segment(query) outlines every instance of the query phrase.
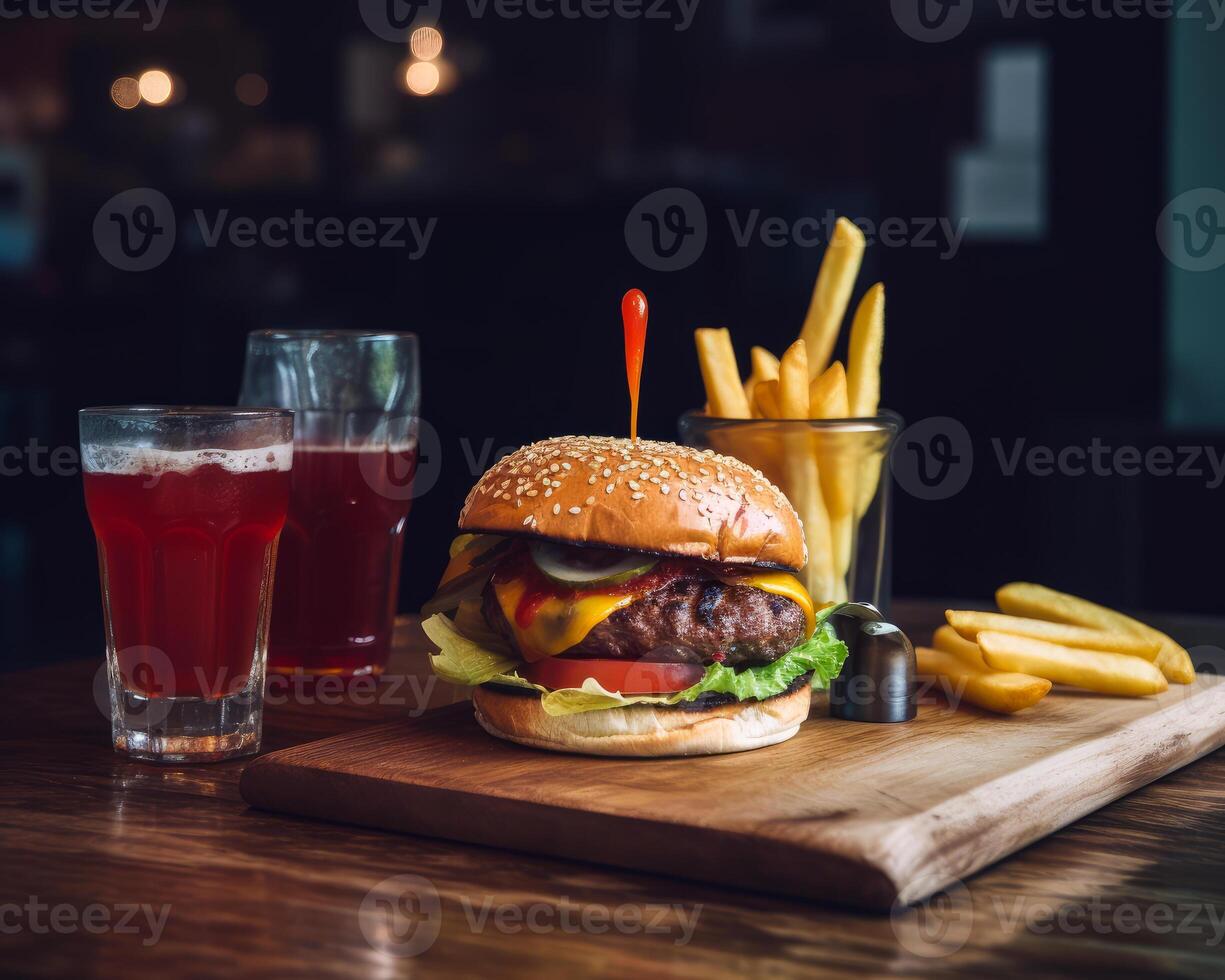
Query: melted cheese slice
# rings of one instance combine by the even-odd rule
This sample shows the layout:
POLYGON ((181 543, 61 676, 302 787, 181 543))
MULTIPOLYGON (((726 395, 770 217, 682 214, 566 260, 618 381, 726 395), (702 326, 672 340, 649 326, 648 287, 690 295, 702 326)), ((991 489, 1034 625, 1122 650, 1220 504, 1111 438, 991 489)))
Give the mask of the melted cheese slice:
MULTIPOLYGON (((595 594, 574 599, 550 596, 540 603, 528 628, 521 628, 516 619, 516 612, 527 587, 520 579, 494 584, 495 596, 519 647, 528 663, 559 654, 582 641, 594 627, 617 611, 637 601, 641 594, 631 592, 614 595, 595 594)), ((803 585, 792 575, 781 572, 763 572, 722 578, 725 584, 753 587, 791 600, 801 607, 807 619, 806 638, 811 636, 815 628, 815 616, 812 600, 803 585)))

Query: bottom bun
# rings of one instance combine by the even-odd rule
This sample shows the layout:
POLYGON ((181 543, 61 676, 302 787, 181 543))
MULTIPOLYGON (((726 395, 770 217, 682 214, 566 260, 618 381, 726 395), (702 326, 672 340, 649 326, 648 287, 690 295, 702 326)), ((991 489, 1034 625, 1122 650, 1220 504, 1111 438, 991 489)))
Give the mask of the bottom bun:
POLYGON ((536 748, 593 755, 651 757, 704 755, 746 751, 782 742, 794 736, 809 713, 812 689, 805 683, 796 690, 761 701, 749 701, 699 710, 638 705, 552 717, 544 711, 539 698, 480 686, 473 693, 476 721, 493 736, 536 748))

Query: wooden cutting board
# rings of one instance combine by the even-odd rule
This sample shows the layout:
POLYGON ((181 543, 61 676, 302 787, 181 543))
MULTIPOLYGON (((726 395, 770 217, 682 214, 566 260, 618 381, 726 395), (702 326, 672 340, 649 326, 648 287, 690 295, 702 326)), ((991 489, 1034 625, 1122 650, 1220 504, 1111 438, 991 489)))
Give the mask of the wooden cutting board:
POLYGON ((924 704, 916 721, 891 727, 830 720, 822 697, 797 736, 784 744, 736 755, 681 759, 623 760, 548 753, 498 741, 477 727, 467 703, 439 709, 412 721, 384 725, 268 754, 254 761, 242 775, 241 794, 253 806, 313 817, 590 861, 878 910, 919 900, 1225 743, 1225 680, 1202 675, 1197 683, 1148 699, 1115 699, 1059 688, 1034 709, 1013 718, 924 704))

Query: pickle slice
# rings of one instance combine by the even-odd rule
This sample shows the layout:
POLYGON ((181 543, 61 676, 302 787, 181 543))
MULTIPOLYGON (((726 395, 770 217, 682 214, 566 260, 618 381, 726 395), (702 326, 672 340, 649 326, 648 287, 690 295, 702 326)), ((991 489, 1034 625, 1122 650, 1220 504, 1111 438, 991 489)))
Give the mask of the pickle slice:
POLYGON ((590 589, 621 584, 647 572, 657 564, 657 559, 640 553, 621 552, 565 545, 546 541, 531 543, 529 550, 534 562, 541 572, 553 582, 574 589, 590 589))

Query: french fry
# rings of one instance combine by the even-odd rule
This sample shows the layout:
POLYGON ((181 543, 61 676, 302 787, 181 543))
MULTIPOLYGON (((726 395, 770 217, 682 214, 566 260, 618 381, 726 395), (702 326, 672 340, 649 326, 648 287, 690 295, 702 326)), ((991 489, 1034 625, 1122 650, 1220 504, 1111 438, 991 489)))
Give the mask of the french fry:
POLYGON ((1101 693, 1128 696, 1143 696, 1160 693, 1168 689, 1167 680, 1155 665, 1138 657, 1121 654, 1071 648, 1032 638, 990 631, 978 633, 978 644, 987 665, 996 669, 1031 674, 1051 681, 1101 693))
POLYGON ((781 419, 781 410, 779 405, 778 392, 779 385, 777 380, 767 380, 759 383, 754 390, 754 410, 761 417, 771 419, 781 419))
POLYGON ((779 361, 771 352, 761 346, 753 346, 750 351, 751 365, 751 372, 744 384, 745 396, 751 410, 754 405, 754 392, 757 385, 763 381, 778 379, 779 361))
POLYGON ((846 373, 841 361, 834 361, 823 373, 811 381, 809 389, 810 416, 815 419, 840 419, 849 417, 849 400, 846 373))
POLYGON ((945 625, 938 628, 933 635, 932 645, 937 649, 955 656, 968 664, 986 666, 982 653, 977 644, 960 636, 951 626, 945 625))
POLYGON ((965 640, 975 640, 980 631, 993 631, 1039 639, 1069 647, 1138 656, 1151 662, 1155 660, 1162 647, 1158 641, 1116 630, 1104 630, 989 612, 954 610, 946 610, 946 618, 949 624, 965 640))
MULTIPOLYGON (((852 457, 847 453, 848 443, 842 433, 824 432, 819 435, 817 444, 822 490, 830 520, 835 574, 844 582, 850 563, 854 528, 855 476, 852 457)), ((848 401, 845 371, 840 361, 836 361, 809 385, 809 414, 814 419, 843 419, 848 417, 848 401)))
MULTIPOLYGON (((786 434, 785 488, 803 523, 810 559, 804 573, 809 591, 817 601, 842 601, 845 597, 845 584, 840 584, 835 574, 829 513, 822 495, 820 474, 814 444, 808 431, 797 431, 786 434)), ((805 343, 801 338, 791 345, 780 360, 778 384, 778 399, 782 419, 807 419, 809 408, 809 381, 805 343)))
POLYGON ((880 397, 880 367, 883 353, 885 292, 883 283, 877 283, 870 288, 860 301, 853 319, 848 351, 847 374, 850 414, 856 418, 873 417, 878 412, 880 397))
MULTIPOLYGON (((876 283, 862 298, 854 314, 848 352, 848 393, 850 414, 858 418, 873 417, 878 413, 881 387, 880 368, 883 351, 885 295, 884 284, 876 283)), ((881 474, 881 461, 878 457, 865 460, 860 469, 858 481, 858 496, 855 510, 856 516, 862 518, 876 495, 881 474)))
POLYGON ((783 418, 792 419, 807 419, 809 415, 809 385, 808 362, 805 342, 801 339, 794 342, 784 353, 779 365, 779 405, 783 418))
POLYGON ((802 573, 805 586, 818 605, 833 601, 840 602, 846 599, 846 584, 835 574, 829 515, 822 495, 818 465, 804 434, 789 434, 787 455, 784 466, 786 477, 784 489, 800 517, 803 525, 808 552, 808 562, 802 573))
POLYGON ((729 331, 725 328, 700 328, 695 331, 695 338, 703 380, 712 412, 717 417, 723 418, 746 419, 750 417, 749 405, 742 386, 729 331))
POLYGON ((808 346, 810 380, 820 375, 828 364, 840 330, 864 253, 866 242, 863 232, 846 218, 839 218, 822 260, 805 320, 800 335, 808 346))
POLYGON ((1049 692, 1052 686, 1049 680, 1020 673, 995 671, 982 664, 969 663, 960 657, 943 650, 920 647, 915 650, 919 675, 944 677, 949 681, 951 689, 945 693, 952 699, 958 697, 981 708, 1001 713, 1013 713, 1033 706, 1049 692))
POLYGON ((1032 583, 1014 582, 997 589, 996 600, 1003 613, 1113 631, 1121 631, 1160 642, 1163 646, 1155 662, 1168 681, 1187 685, 1195 681, 1195 669, 1188 652, 1170 637, 1124 614, 1081 598, 1032 583))

